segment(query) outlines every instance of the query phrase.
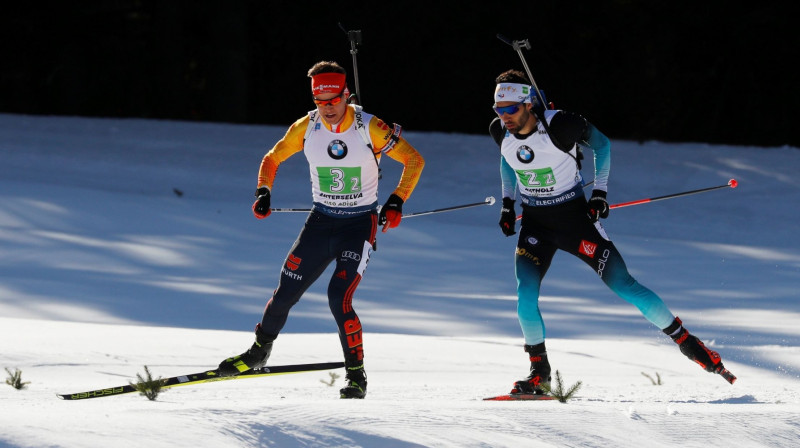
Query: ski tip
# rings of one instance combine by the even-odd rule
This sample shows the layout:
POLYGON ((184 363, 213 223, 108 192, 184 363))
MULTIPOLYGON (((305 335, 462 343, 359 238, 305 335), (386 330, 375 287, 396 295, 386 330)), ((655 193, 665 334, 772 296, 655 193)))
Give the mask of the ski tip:
POLYGON ((556 397, 550 395, 542 394, 512 394, 510 393, 497 396, 483 398, 483 401, 541 401, 556 400, 556 397))
POLYGON ((720 375, 727 381, 731 384, 734 384, 737 379, 738 378, 729 371, 730 370, 724 369, 720 371, 720 375))

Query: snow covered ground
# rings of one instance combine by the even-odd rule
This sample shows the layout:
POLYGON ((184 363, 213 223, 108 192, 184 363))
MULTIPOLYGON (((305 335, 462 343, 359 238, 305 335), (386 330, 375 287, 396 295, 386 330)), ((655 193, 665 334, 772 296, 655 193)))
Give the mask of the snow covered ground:
MULTIPOLYGON (((568 402, 484 402, 483 397, 507 391, 528 369, 515 311, 514 239, 504 237, 498 229, 499 204, 405 219, 400 226, 383 235, 353 302, 363 322, 370 395, 364 400, 338 400, 341 377, 329 386, 331 372, 313 372, 167 389, 153 402, 137 394, 69 402, 55 395, 127 384, 148 367, 156 377, 203 371, 246 349, 286 254, 304 219, 303 213, 275 213, 265 220, 254 220, 250 208, 257 170, 263 153, 285 132, 285 126, 249 126, 158 121, 0 115, 0 367, 21 372, 27 388, 0 387, 0 446, 23 447, 173 446, 510 447, 707 446, 788 447, 800 444, 800 246, 797 237, 800 153, 797 148, 763 148, 614 141, 609 201, 615 203, 719 185, 737 178, 739 187, 613 210, 604 224, 637 280, 657 292, 692 331, 721 354, 726 366, 740 378, 733 386, 686 360, 672 342, 629 305, 611 293, 589 268, 564 253, 558 255, 543 287, 542 309, 548 332, 548 353, 567 386, 582 382, 577 397, 568 402)), ((405 132, 427 161, 421 182, 403 210, 416 212, 499 197, 498 152, 488 136, 405 132)), ((327 272, 295 307, 269 361, 273 365, 342 360, 325 295, 327 272)), ((306 160, 299 154, 282 165, 273 192, 274 207, 309 207, 310 197, 306 160)), ((400 165, 389 159, 383 161, 382 202, 397 183, 400 165)))

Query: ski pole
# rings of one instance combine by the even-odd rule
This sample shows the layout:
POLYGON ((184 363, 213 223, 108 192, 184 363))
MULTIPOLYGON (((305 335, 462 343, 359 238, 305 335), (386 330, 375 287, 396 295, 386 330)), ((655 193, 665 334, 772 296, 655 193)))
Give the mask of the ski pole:
POLYGON ((694 190, 662 196, 642 199, 633 201, 610 205, 609 208, 612 209, 636 205, 667 199, 690 195, 724 188, 736 188, 739 182, 735 179, 730 179, 726 184, 717 186, 694 190))
MULTIPOLYGON (((735 179, 730 179, 726 184, 717 186, 694 190, 657 197, 643 199, 610 205, 608 209, 612 209, 630 206, 643 204, 660 200, 668 199, 700 193, 720 189, 729 187, 735 189, 738 185, 738 181, 735 179)), ((519 220, 523 217, 521 214, 515 219, 519 220)))
POLYGON ((348 37, 351 46, 350 53, 352 54, 354 73, 355 95, 351 95, 347 102, 352 102, 354 96, 357 105, 362 105, 359 83, 357 63, 357 45, 362 44, 361 34, 361 30, 346 30, 340 21, 338 24, 348 37))
POLYGON ((454 210, 462 209, 479 206, 486 205, 493 205, 495 202, 495 198, 492 196, 488 196, 484 201, 480 202, 473 203, 442 208, 427 211, 419 212, 415 212, 407 214, 402 215, 403 218, 407 218, 437 213, 454 210))
POLYGON ((271 212, 309 212, 312 210, 309 208, 270 208, 271 212))
MULTIPOLYGON (((419 212, 414 212, 402 215, 403 218, 426 215, 448 211, 468 208, 485 205, 492 205, 496 202, 494 196, 489 196, 484 201, 448 207, 419 212)), ((271 212, 309 212, 312 210, 308 208, 272 208, 271 212)))

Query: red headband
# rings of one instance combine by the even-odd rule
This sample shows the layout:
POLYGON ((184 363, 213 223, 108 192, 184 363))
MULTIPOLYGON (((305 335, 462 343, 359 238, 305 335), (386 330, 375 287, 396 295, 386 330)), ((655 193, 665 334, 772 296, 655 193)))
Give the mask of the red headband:
POLYGON ((327 72, 329 73, 322 73, 312 76, 311 86, 312 88, 312 95, 316 96, 321 94, 330 93, 342 93, 346 86, 345 81, 346 77, 345 74, 327 72))

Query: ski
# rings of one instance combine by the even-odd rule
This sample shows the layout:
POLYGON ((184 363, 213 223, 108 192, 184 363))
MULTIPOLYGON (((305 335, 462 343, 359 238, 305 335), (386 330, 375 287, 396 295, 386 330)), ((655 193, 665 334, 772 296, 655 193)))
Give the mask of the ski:
POLYGON ((509 393, 502 395, 484 398, 483 401, 541 401, 556 400, 556 397, 550 395, 542 394, 527 394, 509 393))
POLYGON ((734 383, 737 379, 737 377, 731 373, 728 369, 724 368, 722 370, 718 372, 723 378, 731 384, 735 384, 734 383))
MULTIPOLYGON (((162 379, 164 389, 188 385, 230 380, 253 378, 276 375, 343 368, 344 362, 329 362, 323 363, 271 366, 255 369, 233 376, 220 376, 217 369, 186 375, 180 375, 162 379)), ((56 394, 61 400, 78 400, 127 394, 138 391, 132 384, 69 394, 56 394)))

